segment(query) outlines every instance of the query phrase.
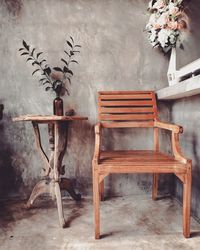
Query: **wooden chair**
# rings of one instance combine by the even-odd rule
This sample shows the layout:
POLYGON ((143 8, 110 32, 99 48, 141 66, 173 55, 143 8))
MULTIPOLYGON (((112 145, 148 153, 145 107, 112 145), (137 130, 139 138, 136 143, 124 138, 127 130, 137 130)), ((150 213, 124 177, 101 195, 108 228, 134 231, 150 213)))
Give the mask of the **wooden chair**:
POLYGON ((93 193, 95 228, 95 238, 100 239, 100 200, 103 196, 104 190, 104 178, 112 173, 152 173, 153 177, 152 198, 155 200, 157 196, 158 184, 158 178, 160 173, 164 174, 173 173, 180 179, 183 184, 183 234, 186 238, 190 237, 190 214, 191 192, 191 182, 192 178, 191 169, 192 161, 185 158, 181 152, 179 142, 179 134, 183 132, 182 126, 160 122, 157 115, 157 110, 155 94, 153 91, 107 91, 98 93, 98 112, 99 122, 95 127, 95 148, 93 160, 93 193), (154 132, 154 150, 108 151, 101 151, 101 144, 102 128, 134 128, 137 127, 153 128, 154 132), (159 151, 159 129, 163 129, 171 131, 171 139, 173 156, 167 155, 159 151))

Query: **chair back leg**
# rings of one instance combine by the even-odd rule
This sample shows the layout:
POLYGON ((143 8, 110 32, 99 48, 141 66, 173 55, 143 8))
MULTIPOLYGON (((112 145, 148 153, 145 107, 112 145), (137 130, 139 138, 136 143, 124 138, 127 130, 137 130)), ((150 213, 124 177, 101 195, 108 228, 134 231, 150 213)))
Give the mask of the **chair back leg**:
POLYGON ((183 234, 185 238, 189 238, 190 236, 190 219, 191 201, 191 189, 192 177, 191 166, 188 170, 186 176, 185 174, 185 179, 183 185, 183 234))
POLYGON ((95 168, 95 165, 93 168, 93 197, 94 213, 94 217, 95 235, 95 239, 99 239, 100 237, 100 193, 99 176, 98 172, 95 168))

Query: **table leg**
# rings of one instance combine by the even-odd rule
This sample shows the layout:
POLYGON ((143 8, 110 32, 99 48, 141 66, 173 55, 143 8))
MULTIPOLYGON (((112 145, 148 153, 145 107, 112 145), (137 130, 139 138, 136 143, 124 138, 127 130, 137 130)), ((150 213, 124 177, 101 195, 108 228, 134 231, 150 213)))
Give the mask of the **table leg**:
POLYGON ((74 188, 74 184, 73 180, 67 179, 69 178, 61 178, 60 185, 61 190, 66 190, 74 200, 79 201, 81 200, 81 194, 77 193, 79 194, 76 194, 74 188))
POLYGON ((53 176, 55 184, 55 192, 57 204, 58 214, 60 224, 63 228, 65 225, 64 215, 63 212, 62 199, 60 190, 59 179, 59 175, 60 161, 59 157, 61 153, 59 141, 60 141, 61 133, 59 133, 59 123, 57 122, 55 122, 54 127, 54 163, 53 170, 54 176, 53 176))
MULTIPOLYGON (((62 166, 62 160, 67 147, 68 125, 68 123, 59 123, 59 129, 58 133, 61 135, 59 139, 59 154, 58 171, 60 175, 64 175, 65 171, 65 166, 62 166)), ((74 200, 79 201, 81 200, 81 194, 76 194, 74 187, 74 180, 70 180, 72 179, 62 177, 60 180, 59 185, 60 183, 60 189, 63 190, 67 191, 69 194, 74 200)), ((54 158, 54 151, 55 147, 54 142, 55 144, 54 131, 54 124, 49 124, 49 140, 50 148, 51 152, 49 162, 51 166, 53 166, 54 158)))
MULTIPOLYGON (((52 183, 50 179, 46 179, 38 182, 34 187, 31 194, 26 206, 27 209, 31 208, 31 207, 36 199, 43 194, 49 194, 53 197, 55 196, 52 192, 52 183)), ((42 158, 44 163, 43 174, 46 178, 48 178, 51 168, 50 163, 49 165, 49 160, 42 147, 40 133, 38 124, 36 122, 32 122, 32 123, 34 130, 36 146, 42 158)))
POLYGON ((58 214, 59 220, 61 227, 63 227, 64 228, 66 223, 65 222, 64 216, 62 203, 62 199, 60 189, 59 183, 57 182, 55 182, 55 192, 57 204, 58 214))
POLYGON ((31 207, 36 199, 41 195, 47 193, 45 194, 50 194, 50 183, 46 180, 42 180, 38 182, 33 189, 33 190, 27 203, 26 206, 27 209, 31 208, 31 207))

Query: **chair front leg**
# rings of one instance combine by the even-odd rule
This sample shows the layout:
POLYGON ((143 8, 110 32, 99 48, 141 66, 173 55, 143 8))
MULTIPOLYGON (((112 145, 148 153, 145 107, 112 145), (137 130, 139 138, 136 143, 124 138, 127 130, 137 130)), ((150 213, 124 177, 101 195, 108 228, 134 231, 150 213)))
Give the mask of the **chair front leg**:
POLYGON ((192 175, 191 166, 190 166, 185 176, 185 180, 183 184, 183 234, 185 238, 189 238, 190 236, 190 222, 191 204, 191 193, 192 175))
POLYGON ((100 192, 99 177, 98 170, 97 170, 94 165, 93 170, 93 198, 94 212, 94 216, 95 234, 95 239, 99 239, 100 237, 100 192))
POLYGON ((155 173, 153 175, 152 192, 152 199, 155 200, 157 199, 158 193, 158 182, 159 174, 155 173))
POLYGON ((103 179, 100 183, 100 197, 101 201, 104 201, 104 181, 103 179))

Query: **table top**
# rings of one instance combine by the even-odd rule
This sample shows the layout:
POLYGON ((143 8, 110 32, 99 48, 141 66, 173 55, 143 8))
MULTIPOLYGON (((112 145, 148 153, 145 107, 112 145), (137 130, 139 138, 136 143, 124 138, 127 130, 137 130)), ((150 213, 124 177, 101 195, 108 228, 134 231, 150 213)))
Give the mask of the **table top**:
POLYGON ((13 118, 12 120, 16 122, 23 121, 28 121, 45 123, 52 122, 60 121, 65 122, 79 120, 88 120, 88 118, 87 117, 75 116, 65 116, 47 115, 38 115, 26 114, 28 115, 24 115, 17 117, 13 118))

